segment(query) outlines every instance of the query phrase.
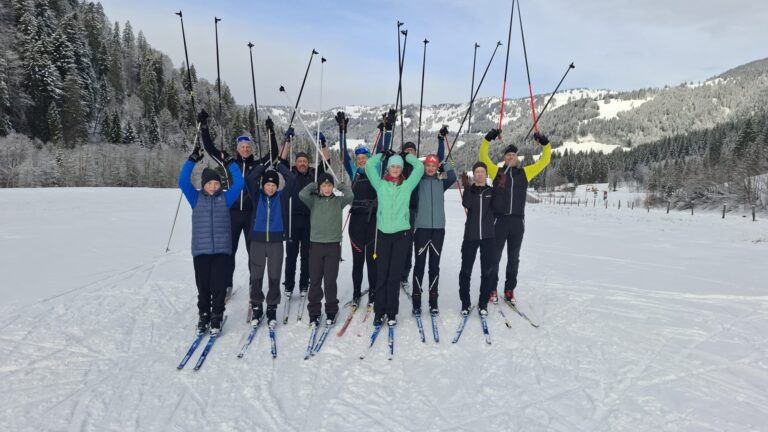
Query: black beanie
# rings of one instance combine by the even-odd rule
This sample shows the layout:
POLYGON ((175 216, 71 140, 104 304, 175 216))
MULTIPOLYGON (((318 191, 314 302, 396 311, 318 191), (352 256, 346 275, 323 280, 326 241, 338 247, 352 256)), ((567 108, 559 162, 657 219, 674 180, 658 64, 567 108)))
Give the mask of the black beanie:
POLYGON ((209 168, 204 168, 204 169, 201 175, 201 185, 203 186, 210 181, 214 181, 213 180, 217 181, 221 183, 221 178, 219 174, 214 170, 209 168))
POLYGON ((295 156, 294 160, 295 160, 301 157, 305 158, 309 161, 310 160, 310 156, 305 152, 300 151, 296 153, 295 156))
POLYGON ((409 141, 403 144, 402 149, 404 150, 408 148, 411 148, 415 150, 417 149, 415 143, 409 141))
POLYGON ((280 181, 279 175, 277 171, 271 170, 264 172, 261 178, 261 183, 262 187, 267 183, 272 183, 279 187, 280 181))
POLYGON ((518 152, 518 148, 514 145, 511 144, 505 148, 504 153, 504 154, 509 153, 516 153, 518 152))
POLYGON ((487 165, 483 162, 477 162, 473 165, 472 170, 473 174, 474 172, 477 168, 482 168, 486 170, 487 173, 487 165))
POLYGON ((323 184, 327 182, 331 184, 331 185, 335 185, 333 176, 329 173, 324 172, 319 174, 318 173, 318 178, 317 182, 318 186, 323 184))

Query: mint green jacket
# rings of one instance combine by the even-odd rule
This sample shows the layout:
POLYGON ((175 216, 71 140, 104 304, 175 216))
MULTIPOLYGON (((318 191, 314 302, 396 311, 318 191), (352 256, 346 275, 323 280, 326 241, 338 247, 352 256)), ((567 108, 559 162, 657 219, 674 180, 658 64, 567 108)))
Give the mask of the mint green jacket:
POLYGON ((379 153, 367 161, 365 168, 366 174, 372 186, 376 190, 378 202, 377 211, 377 228, 383 233, 390 234, 411 229, 409 220, 410 214, 409 205, 412 192, 418 185, 424 173, 424 167, 422 162, 414 156, 409 154, 405 156, 405 161, 414 167, 409 177, 399 185, 383 179, 379 173, 377 167, 381 162, 383 155, 379 153))

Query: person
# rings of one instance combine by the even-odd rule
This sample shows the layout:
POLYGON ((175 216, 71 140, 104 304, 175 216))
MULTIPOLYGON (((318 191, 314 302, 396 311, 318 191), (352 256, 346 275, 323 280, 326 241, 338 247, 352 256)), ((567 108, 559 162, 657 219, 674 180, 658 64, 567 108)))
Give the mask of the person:
MULTIPOLYGON (((490 142, 500 137, 500 130, 492 129, 485 136, 481 143, 479 152, 481 161, 486 163, 489 177, 493 180, 494 193, 495 234, 497 259, 500 263, 502 252, 507 245, 507 262, 504 289, 505 300, 513 304, 515 303, 514 291, 517 285, 517 279, 519 264, 519 255, 524 234, 525 207, 529 182, 546 168, 551 158, 551 147, 546 136, 535 133, 534 140, 542 146, 542 154, 535 163, 521 168, 515 145, 508 145, 504 151, 504 168, 500 172, 498 166, 491 160, 488 153, 490 142)), ((494 303, 498 301, 497 290, 495 285, 491 292, 491 299, 494 303)))
POLYGON ((366 161, 365 169, 366 174, 377 194, 378 201, 377 216, 377 227, 378 243, 376 248, 377 260, 377 275, 374 325, 382 325, 385 314, 390 326, 397 325, 396 317, 399 307, 399 286, 405 266, 407 251, 412 246, 409 204, 412 191, 417 187, 424 172, 424 167, 421 161, 413 155, 404 152, 405 161, 414 167, 408 180, 402 177, 404 161, 403 155, 396 154, 391 150, 385 150, 366 161), (384 154, 388 157, 386 164, 386 173, 382 179, 376 167, 382 164, 384 154))
POLYGON ((342 210, 355 199, 352 191, 345 183, 340 183, 336 191, 334 177, 330 174, 325 172, 318 175, 318 181, 307 184, 299 193, 299 198, 310 211, 311 220, 309 260, 310 284, 307 309, 310 319, 310 324, 319 325, 321 310, 321 302, 325 296, 325 309, 327 325, 334 324, 339 310, 337 292, 337 279, 341 254, 342 228, 342 210))
POLYGON ((280 281, 284 252, 283 245, 287 232, 288 201, 293 192, 295 181, 293 175, 284 163, 278 163, 278 171, 263 165, 257 166, 246 179, 247 188, 254 206, 252 228, 250 234, 250 263, 251 279, 250 284, 251 324, 257 327, 263 316, 265 297, 262 290, 263 279, 266 266, 268 281, 268 290, 266 298, 267 307, 266 312, 268 323, 271 327, 275 325, 277 307, 280 302, 280 281), (279 190, 281 174, 284 180, 284 188, 279 190))
POLYGON ((439 314, 438 301, 438 282, 440 270, 440 261, 445 235, 445 209, 444 194, 456 180, 455 172, 450 164, 441 165, 445 144, 445 137, 449 131, 445 125, 438 133, 438 153, 427 155, 424 162, 424 174, 412 196, 417 198, 417 209, 413 227, 415 262, 413 269, 413 286, 412 301, 414 314, 420 314, 422 302, 422 282, 427 258, 429 258, 428 298, 430 314, 435 315, 439 314))
MULTIPOLYGON (((295 285, 297 261, 300 257, 299 288, 301 297, 305 297, 310 284, 309 267, 310 233, 310 210, 299 198, 300 191, 309 184, 315 181, 316 173, 323 173, 325 165, 329 163, 330 153, 326 146, 325 137, 321 132, 320 136, 321 154, 324 161, 315 168, 310 167, 310 156, 306 152, 300 151, 295 153, 294 164, 291 170, 296 182, 293 195, 290 197, 288 233, 286 248, 284 289, 286 297, 291 298, 295 285)), ((281 160, 288 161, 292 140, 288 140, 282 151, 281 160)))
MULTIPOLYGON (((407 257, 405 262, 405 266, 400 285, 404 292, 409 293, 409 287, 408 278, 412 268, 413 262, 413 251, 414 247, 410 247, 407 252, 407 257)), ((418 196, 416 190, 415 190, 410 199, 409 206, 409 222, 413 230, 415 220, 418 206, 418 196)), ((410 141, 403 143, 402 150, 403 152, 418 157, 416 144, 410 141)), ((403 178, 406 179, 410 176, 413 168, 411 165, 406 165, 403 170, 403 178)), ((412 239, 415 239, 413 235, 414 233, 412 230, 412 239)))
POLYGON ((459 294, 461 302, 461 313, 466 316, 471 309, 470 290, 471 276, 478 249, 480 250, 480 291, 478 299, 478 312, 482 315, 487 315, 487 306, 492 288, 495 286, 498 275, 496 270, 497 262, 495 252, 495 236, 493 206, 494 192, 492 187, 487 184, 487 165, 482 162, 476 162, 472 168, 474 182, 471 185, 465 172, 462 176, 462 186, 464 190, 461 203, 466 210, 466 219, 461 250, 461 266, 459 276, 459 294))
MULTIPOLYGON (((350 155, 347 145, 346 134, 349 119, 344 112, 338 111, 335 118, 339 126, 341 152, 343 159, 343 166, 349 177, 354 198, 351 204, 349 212, 349 226, 348 231, 352 253, 352 279, 353 291, 352 308, 356 309, 359 305, 362 293, 363 269, 367 266, 368 298, 368 305, 369 313, 373 306, 376 292, 377 268, 375 261, 375 255, 377 212, 377 195, 365 171, 366 164, 372 154, 363 144, 354 149, 354 160, 350 155)), ((378 148, 378 152, 389 149, 392 132, 391 125, 385 133, 385 127, 384 122, 379 125, 379 131, 374 148, 378 148)))
POLYGON ((243 180, 236 163, 224 152, 224 159, 234 175, 232 185, 227 191, 222 191, 221 178, 213 169, 205 168, 201 175, 202 190, 195 189, 190 179, 195 166, 203 157, 202 148, 196 147, 182 167, 178 179, 178 184, 192 209, 192 236, 191 249, 198 293, 197 303, 199 316, 197 328, 198 334, 204 334, 209 328, 212 335, 218 334, 221 330, 225 308, 225 291, 228 266, 232 248, 229 209, 235 202, 244 184, 243 180))
MULTIPOLYGON (((230 292, 234 285, 233 280, 235 268, 235 257, 238 249, 241 232, 246 244, 246 251, 250 259, 249 236, 253 206, 248 193, 245 191, 241 191, 237 201, 230 209, 230 213, 232 225, 232 239, 233 249, 230 261, 230 271, 228 275, 228 289, 230 292)), ((268 163, 269 159, 269 154, 262 155, 259 160, 255 159, 253 152, 253 142, 250 136, 245 135, 237 137, 237 154, 235 161, 240 169, 243 179, 249 175, 256 166, 268 163)), ((270 140, 273 154, 277 154, 277 149, 276 140, 270 140)), ((272 137, 275 134, 271 127, 267 127, 272 137)), ((272 123, 271 119, 267 118, 268 124, 272 123)))
MULTIPOLYGON (((241 190, 237 199, 230 209, 232 244, 232 252, 230 256, 226 287, 226 298, 228 299, 232 291, 235 266, 235 259, 239 244, 241 231, 246 244, 246 250, 250 261, 249 235, 252 218, 252 203, 246 190, 241 190)), ((257 165, 269 163, 270 159, 269 153, 262 155, 260 160, 256 160, 253 154, 253 142, 250 136, 242 135, 237 138, 237 154, 234 160, 240 170, 243 181, 257 165)), ((222 153, 215 146, 210 137, 208 122, 209 115, 205 110, 201 110, 197 117, 198 122, 201 126, 201 133, 205 150, 219 165, 224 166, 222 153)), ((271 154, 277 154, 277 143, 274 137, 274 125, 272 120, 268 117, 265 123, 270 136, 271 154)), ((228 178, 233 178, 231 171, 228 178)))

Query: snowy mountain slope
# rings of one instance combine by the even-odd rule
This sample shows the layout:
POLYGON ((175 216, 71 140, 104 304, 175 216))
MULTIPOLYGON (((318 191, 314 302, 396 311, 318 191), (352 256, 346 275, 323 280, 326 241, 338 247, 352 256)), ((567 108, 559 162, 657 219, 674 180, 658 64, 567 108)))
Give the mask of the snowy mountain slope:
MULTIPOLYGON (((319 357, 302 361, 309 330, 293 322, 277 328, 279 359, 271 360, 266 332, 260 333, 243 360, 234 357, 246 330, 247 278, 244 253, 239 254, 235 294, 228 307, 229 322, 201 371, 174 369, 191 339, 196 316, 194 280, 189 252, 189 209, 184 202, 170 253, 162 254, 178 190, 107 189, 0 190, 3 279, 0 312, 0 430, 27 431, 70 430, 442 430, 612 431, 617 430, 760 430, 768 413, 768 374, 764 362, 768 347, 768 301, 764 281, 768 244, 763 221, 752 223, 736 217, 721 220, 714 214, 696 215, 539 205, 529 205, 518 295, 522 308, 542 324, 536 330, 504 308, 514 327, 508 331, 492 307, 489 322, 493 345, 486 346, 474 313, 458 345, 448 343, 457 322, 459 303, 455 285, 459 264, 459 244, 464 219, 456 192, 448 191, 448 240, 443 255, 441 294, 441 342, 422 344, 403 295, 394 361, 387 361, 382 339, 368 360, 358 360, 371 327, 356 320, 343 339, 331 335, 319 357)), ((350 257, 347 240, 339 279, 342 302, 350 298, 350 257)), ((478 295, 475 276, 472 295, 478 295)))

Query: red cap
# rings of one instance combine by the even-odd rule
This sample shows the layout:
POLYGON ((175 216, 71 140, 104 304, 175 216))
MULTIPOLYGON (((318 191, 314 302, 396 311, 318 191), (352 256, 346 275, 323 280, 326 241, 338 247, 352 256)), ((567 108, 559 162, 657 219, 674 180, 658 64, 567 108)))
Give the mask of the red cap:
POLYGON ((430 164, 439 165, 439 160, 437 156, 433 154, 430 154, 426 156, 424 163, 426 166, 426 164, 430 164))

